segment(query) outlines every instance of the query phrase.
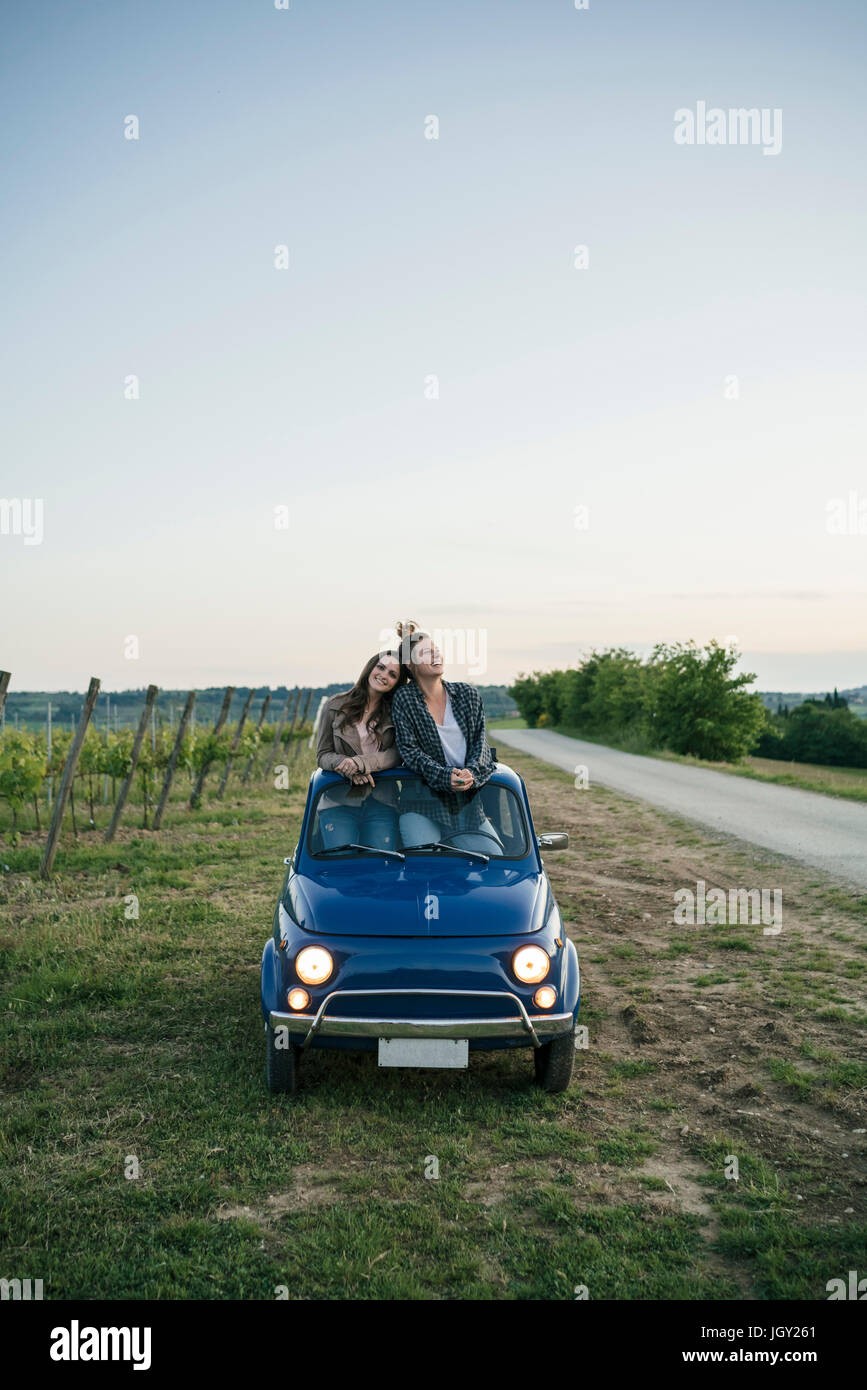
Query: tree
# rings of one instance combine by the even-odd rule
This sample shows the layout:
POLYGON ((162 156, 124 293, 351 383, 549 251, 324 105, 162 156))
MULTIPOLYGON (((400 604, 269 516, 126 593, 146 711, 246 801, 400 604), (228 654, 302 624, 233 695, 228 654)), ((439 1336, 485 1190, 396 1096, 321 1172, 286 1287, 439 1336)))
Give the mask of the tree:
POLYGON ((558 725, 561 721, 564 671, 554 671, 543 673, 537 677, 544 715, 544 722, 549 725, 558 725))
POLYGON ((623 648, 616 648, 593 654, 594 675, 587 703, 588 726, 590 730, 602 733, 608 731, 619 734, 629 730, 640 730, 645 723, 648 711, 649 675, 648 668, 637 655, 623 648))
POLYGON ((758 694, 748 694, 743 688, 755 679, 754 673, 731 675, 740 654, 713 641, 702 649, 693 642, 670 645, 659 644, 654 649, 650 663, 653 672, 652 709, 654 736, 660 746, 709 760, 738 760, 753 748, 767 722, 766 712, 758 694))
POLYGON ((563 703, 563 722, 565 727, 590 731, 587 727, 590 716, 590 707, 599 660, 595 651, 583 658, 578 667, 565 672, 563 703))
POLYGON ((774 751, 769 751, 767 755, 802 762, 834 766, 867 767, 867 721, 860 719, 846 706, 836 708, 821 701, 806 701, 791 712, 781 729, 781 737, 774 751))
POLYGON ((543 701, 538 677, 539 673, 530 676, 520 673, 517 679, 509 689, 508 693, 515 702, 528 727, 533 728, 537 726, 539 716, 543 711, 543 701))

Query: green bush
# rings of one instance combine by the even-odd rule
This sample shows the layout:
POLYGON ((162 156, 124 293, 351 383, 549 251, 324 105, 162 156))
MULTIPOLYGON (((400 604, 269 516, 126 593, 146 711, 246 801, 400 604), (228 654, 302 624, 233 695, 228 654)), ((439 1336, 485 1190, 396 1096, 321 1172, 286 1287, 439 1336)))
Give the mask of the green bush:
POLYGON ((743 690, 754 678, 753 674, 732 675, 739 653, 712 642, 702 649, 694 643, 657 646, 647 662, 623 647, 592 652, 574 668, 520 676, 509 691, 530 728, 545 724, 640 747, 663 748, 711 760, 737 760, 751 750, 768 724, 760 698, 743 690))

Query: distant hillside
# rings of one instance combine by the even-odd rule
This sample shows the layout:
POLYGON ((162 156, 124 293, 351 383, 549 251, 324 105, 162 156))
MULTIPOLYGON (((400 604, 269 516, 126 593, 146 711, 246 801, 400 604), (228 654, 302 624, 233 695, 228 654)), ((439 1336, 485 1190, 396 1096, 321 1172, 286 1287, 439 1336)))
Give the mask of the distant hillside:
MULTIPOLYGON (((44 727, 49 699, 51 701, 53 725, 67 727, 77 719, 84 701, 84 692, 57 691, 15 692, 10 688, 3 716, 8 723, 34 729, 44 727)), ((102 691, 93 718, 97 728, 104 728, 109 708, 112 729, 137 725, 145 697, 145 688, 120 692, 102 691)), ((177 724, 187 696, 187 690, 161 690, 156 705, 156 725, 177 724)), ((489 718, 515 715, 518 709, 504 686, 478 686, 489 718)), ((225 687, 210 687, 197 692, 195 714, 196 724, 214 723, 222 703, 225 687)), ((277 722, 284 705, 289 687, 273 687, 267 722, 277 722)), ((322 695, 329 696, 349 688, 352 682, 348 680, 315 689, 310 705, 311 714, 315 713, 322 695)), ((229 721, 237 721, 250 687, 237 687, 230 706, 229 721)), ((266 687, 258 687, 251 707, 250 718, 258 719, 266 687)), ((293 691, 293 708, 297 686, 293 691)))
MULTIPOLYGON (((823 691, 816 692, 759 692, 761 700, 768 709, 775 712, 782 707, 794 709, 808 700, 824 700, 827 694, 833 695, 833 691, 823 691)), ((867 684, 860 687, 837 691, 839 695, 845 699, 853 713, 867 718, 867 684)))

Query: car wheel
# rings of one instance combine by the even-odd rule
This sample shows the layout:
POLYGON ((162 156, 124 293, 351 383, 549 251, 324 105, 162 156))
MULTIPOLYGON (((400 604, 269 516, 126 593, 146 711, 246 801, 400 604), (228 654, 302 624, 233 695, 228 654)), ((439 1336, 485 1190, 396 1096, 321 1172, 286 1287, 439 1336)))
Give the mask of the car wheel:
POLYGON ((536 1080, 547 1093, 558 1093, 566 1090, 571 1079, 573 1069, 575 1048, 575 1037, 574 1029, 567 1034, 558 1037, 534 1050, 534 1059, 536 1080))
POLYGON ((267 1022, 266 1027, 266 1078, 268 1090, 273 1094, 295 1094, 297 1086, 297 1075, 300 1049, 283 1038, 278 1039, 278 1032, 267 1022))

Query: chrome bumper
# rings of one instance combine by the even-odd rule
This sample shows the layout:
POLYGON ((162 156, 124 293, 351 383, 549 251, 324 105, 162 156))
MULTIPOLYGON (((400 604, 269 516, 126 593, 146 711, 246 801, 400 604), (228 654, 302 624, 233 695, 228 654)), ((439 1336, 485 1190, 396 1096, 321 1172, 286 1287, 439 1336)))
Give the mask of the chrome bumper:
POLYGON ((314 1015, 271 1011, 269 1019, 272 1028, 284 1027, 291 1032, 306 1031, 301 1047, 307 1048, 316 1036, 407 1038, 482 1038, 527 1037, 536 1048, 542 1046, 542 1040, 569 1031, 572 1017, 571 1013, 529 1016, 521 1000, 511 992, 489 991, 413 989, 386 990, 336 990, 327 995, 314 1015), (401 1018, 392 1014, 386 1018, 355 1018, 325 1013, 332 1001, 349 997, 403 997, 408 995, 456 998, 496 998, 516 1011, 510 1016, 485 1019, 401 1018))

